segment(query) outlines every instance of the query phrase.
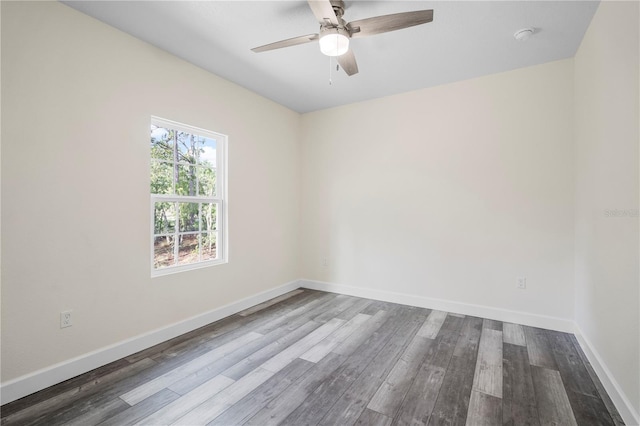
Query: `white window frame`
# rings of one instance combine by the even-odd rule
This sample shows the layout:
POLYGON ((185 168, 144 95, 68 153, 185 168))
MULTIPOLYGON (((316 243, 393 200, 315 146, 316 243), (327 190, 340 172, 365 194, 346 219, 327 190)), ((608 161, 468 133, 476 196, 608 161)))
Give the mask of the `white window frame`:
MULTIPOLYGON (((151 201, 150 206, 150 265, 152 277, 161 276, 228 263, 227 208, 227 153, 228 139, 227 135, 158 117, 152 116, 150 121, 151 125, 206 137, 216 139, 216 192, 215 197, 170 195, 162 194, 150 194, 151 201), (207 260, 201 260, 189 264, 169 266, 158 269, 155 268, 154 259, 155 255, 154 244, 156 235, 155 230, 155 202, 200 203, 214 203, 218 205, 216 221, 217 227, 216 251, 217 259, 207 260)), ((173 235, 175 235, 174 250, 178 250, 178 240, 179 228, 177 224, 173 235)), ((203 234, 201 230, 193 234, 203 234)), ((150 157, 150 164, 154 161, 150 157)))

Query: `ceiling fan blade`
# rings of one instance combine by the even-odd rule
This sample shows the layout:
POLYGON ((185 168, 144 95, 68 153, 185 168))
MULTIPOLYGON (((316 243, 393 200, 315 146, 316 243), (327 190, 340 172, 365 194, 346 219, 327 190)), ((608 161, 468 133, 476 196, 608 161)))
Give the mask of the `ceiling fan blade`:
POLYGON ((347 74, 349 76, 353 75, 358 73, 358 68, 356 60, 354 55, 352 49, 349 49, 346 53, 337 57, 337 61, 342 68, 347 74))
POLYGON ((308 3, 314 15, 320 24, 326 24, 328 20, 332 25, 336 26, 340 25, 338 19, 334 11, 330 0, 308 0, 308 3))
POLYGON ((350 22, 347 26, 351 33, 352 38, 363 37, 397 30, 430 22, 433 20, 433 10, 422 10, 420 11, 406 12, 380 16, 350 22))
POLYGON ((303 44, 313 41, 318 39, 319 35, 317 34, 310 34, 308 35, 295 37, 290 39, 283 40, 265 45, 253 48, 251 50, 256 53, 287 47, 303 44))

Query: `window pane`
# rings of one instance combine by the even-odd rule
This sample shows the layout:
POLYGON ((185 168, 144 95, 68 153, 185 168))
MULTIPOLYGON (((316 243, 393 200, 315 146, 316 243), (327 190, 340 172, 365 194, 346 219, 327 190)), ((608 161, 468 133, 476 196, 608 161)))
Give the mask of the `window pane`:
POLYGON ((215 140, 210 138, 201 137, 199 138, 198 155, 198 164, 199 164, 214 168, 217 167, 217 144, 215 140))
POLYGON ((173 236, 169 236, 165 237, 154 237, 154 268, 158 269, 161 268, 174 265, 174 242, 175 240, 173 236))
POLYGON ((179 209, 179 232, 196 232, 200 231, 199 203, 178 203, 179 209))
POLYGON ((163 234, 175 232, 176 212, 176 208, 175 203, 169 202, 155 202, 154 221, 154 234, 163 234))
POLYGON ((202 228, 201 228, 203 232, 208 232, 217 230, 217 209, 218 205, 215 203, 202 203, 202 228))
POLYGON ((203 233, 201 237, 201 255, 203 261, 208 260, 213 260, 217 258, 217 233, 203 233))
POLYGON ((152 161, 151 166, 151 194, 173 194, 173 165, 170 163, 152 161))
POLYGON ((198 167, 197 171, 198 185, 199 196, 214 197, 216 193, 216 169, 202 167, 198 167))
POLYGON ((186 196, 196 196, 196 167, 192 165, 180 164, 178 166, 178 179, 176 185, 176 194, 186 196))
POLYGON ((152 124, 151 127, 151 158, 156 159, 169 161, 173 161, 173 132, 165 128, 159 127, 152 124))
POLYGON ((194 263, 199 261, 198 246, 199 234, 181 234, 180 237, 178 257, 178 265, 185 264, 194 263))
POLYGON ((179 162, 195 164, 196 162, 196 153, 198 142, 197 137, 191 134, 179 131, 177 132, 178 154, 178 160, 179 162))

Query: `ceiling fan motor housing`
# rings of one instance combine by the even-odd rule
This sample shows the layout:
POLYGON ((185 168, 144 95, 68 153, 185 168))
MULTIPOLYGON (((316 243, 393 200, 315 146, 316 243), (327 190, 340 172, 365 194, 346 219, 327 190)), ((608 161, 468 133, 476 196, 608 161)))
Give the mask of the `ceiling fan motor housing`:
POLYGON ((330 2, 332 6, 335 13, 336 17, 340 18, 343 16, 344 12, 345 5, 343 0, 330 0, 330 2))

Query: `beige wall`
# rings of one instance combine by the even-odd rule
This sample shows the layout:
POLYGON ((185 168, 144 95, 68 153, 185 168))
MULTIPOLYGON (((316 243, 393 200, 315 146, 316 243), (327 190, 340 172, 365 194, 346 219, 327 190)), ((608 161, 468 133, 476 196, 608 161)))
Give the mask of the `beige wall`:
POLYGON ((573 318, 573 60, 561 61, 303 115, 302 142, 302 220, 303 278, 493 307, 569 319, 573 318), (527 276, 528 290, 516 290, 517 276, 527 276), (321 265, 326 256, 330 267, 321 265))
POLYGON ((299 176, 298 157, 299 115, 56 2, 2 2, 2 266, 2 382, 187 318, 298 278, 299 176), (149 157, 148 128, 151 114, 229 135, 229 169, 230 257, 226 265, 150 279, 149 157), (73 309, 74 327, 59 329, 59 311, 73 309))
POLYGON ((602 2, 575 57, 576 187, 575 269, 576 281, 576 321, 582 332, 600 355, 636 411, 640 413, 640 364, 639 335, 640 331, 639 256, 639 195, 638 150, 640 113, 639 102, 639 15, 639 2, 602 2), (620 211, 619 216, 607 216, 607 210, 620 211))

